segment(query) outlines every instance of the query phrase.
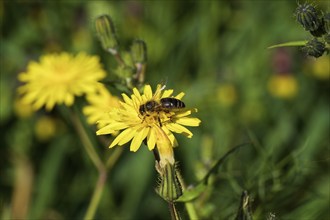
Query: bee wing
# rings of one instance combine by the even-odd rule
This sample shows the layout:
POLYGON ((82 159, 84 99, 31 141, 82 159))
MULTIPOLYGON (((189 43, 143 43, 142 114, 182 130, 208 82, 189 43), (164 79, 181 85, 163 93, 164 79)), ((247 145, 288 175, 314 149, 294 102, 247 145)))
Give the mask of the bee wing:
POLYGON ((161 93, 166 87, 166 85, 158 84, 155 92, 153 96, 154 101, 155 100, 159 100, 161 97, 161 93))

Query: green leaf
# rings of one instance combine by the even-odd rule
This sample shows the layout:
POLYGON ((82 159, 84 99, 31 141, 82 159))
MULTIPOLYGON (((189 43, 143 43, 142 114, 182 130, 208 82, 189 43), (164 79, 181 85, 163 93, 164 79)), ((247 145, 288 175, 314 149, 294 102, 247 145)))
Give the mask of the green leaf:
POLYGON ((188 202, 194 200, 196 198, 205 191, 207 186, 205 182, 203 181, 197 185, 197 186, 187 190, 183 191, 182 197, 181 195, 177 200, 174 201, 179 202, 188 202))
POLYGON ((268 47, 268 49, 271 49, 281 47, 290 47, 294 46, 292 47, 296 46, 294 47, 301 46, 305 46, 307 42, 308 41, 291 41, 293 42, 288 42, 275 45, 268 47))

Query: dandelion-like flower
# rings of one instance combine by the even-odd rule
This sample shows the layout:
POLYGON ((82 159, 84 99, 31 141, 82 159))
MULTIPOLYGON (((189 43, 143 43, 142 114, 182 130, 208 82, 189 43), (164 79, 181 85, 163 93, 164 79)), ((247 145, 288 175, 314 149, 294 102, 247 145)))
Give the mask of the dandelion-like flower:
POLYGON ((25 84, 19 87, 18 91, 22 96, 22 101, 27 104, 31 104, 36 111, 45 105, 46 110, 50 110, 57 104, 64 104, 70 107, 74 102, 74 97, 89 93, 95 91, 99 80, 103 79, 106 74, 101 65, 97 56, 90 56, 84 53, 80 53, 76 56, 64 52, 60 54, 50 54, 42 56, 39 62, 30 62, 26 72, 19 74, 18 79, 25 84))
MULTIPOLYGON (((107 113, 114 107, 119 107, 119 98, 116 96, 112 95, 106 87, 101 83, 99 83, 97 87, 97 89, 95 93, 91 93, 86 96, 86 100, 88 101, 89 105, 84 107, 83 109, 83 113, 87 116, 87 122, 90 124, 94 124, 105 117, 107 117, 107 113)), ((102 123, 97 123, 98 127, 100 128, 104 126, 102 123)))
POLYGON ((106 124, 105 126, 97 131, 97 135, 110 134, 120 131, 120 133, 109 146, 111 148, 117 145, 123 145, 131 141, 130 150, 134 152, 138 150, 144 140, 145 140, 149 150, 153 150, 156 145, 160 156, 160 164, 161 166, 168 162, 174 165, 173 147, 177 146, 177 142, 173 133, 178 133, 183 134, 189 138, 193 136, 192 132, 184 126, 198 126, 201 121, 197 118, 188 117, 192 112, 196 112, 196 109, 190 109, 180 108, 175 110, 165 109, 160 109, 153 111, 141 112, 140 107, 150 101, 154 101, 159 104, 161 99, 171 97, 180 100, 185 95, 182 92, 175 96, 172 96, 174 90, 164 90, 163 92, 161 85, 158 85, 154 95, 150 85, 146 85, 142 94, 135 88, 133 89, 133 93, 130 98, 126 94, 122 94, 123 100, 118 108, 114 108, 109 111, 107 119, 100 120, 100 123, 106 124))

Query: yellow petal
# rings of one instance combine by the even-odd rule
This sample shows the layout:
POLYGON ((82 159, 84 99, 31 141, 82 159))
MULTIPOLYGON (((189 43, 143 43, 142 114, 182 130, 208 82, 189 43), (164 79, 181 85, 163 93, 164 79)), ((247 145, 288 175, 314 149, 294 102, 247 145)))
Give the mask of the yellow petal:
POLYGON ((147 100, 153 99, 152 98, 152 90, 150 85, 145 85, 144 90, 144 95, 146 96, 147 100))
POLYGON ((142 142, 146 137, 149 132, 150 127, 143 127, 139 132, 138 130, 132 141, 130 147, 130 151, 136 152, 139 148, 141 146, 142 142))
POLYGON ((162 98, 171 96, 173 92, 173 90, 165 90, 163 94, 162 93, 162 98))
POLYGON ((125 102, 126 103, 130 105, 134 104, 133 103, 131 99, 125 94, 123 92, 122 96, 125 102))
POLYGON ((168 137, 162 129, 157 126, 155 126, 154 129, 156 133, 157 139, 157 147, 159 154, 160 158, 160 162, 159 162, 161 167, 164 167, 166 163, 169 163, 174 164, 175 160, 174 159, 174 155, 172 146, 168 137))
POLYGON ((148 134, 147 141, 147 145, 149 150, 153 150, 155 146, 156 142, 156 137, 155 130, 152 128, 151 128, 148 134))
POLYGON ((180 99, 180 100, 184 97, 185 93, 182 92, 175 96, 176 99, 180 99))
POLYGON ((124 143, 120 144, 119 143, 119 142, 123 142, 127 143, 129 140, 133 138, 134 134, 135 134, 135 130, 131 129, 133 128, 129 128, 125 130, 118 135, 114 140, 109 147, 110 148, 111 148, 118 144, 119 145, 125 144, 124 143), (133 136, 132 135, 133 133, 133 136), (130 139, 129 138, 130 136, 130 139))
MULTIPOLYGON (((118 145, 122 146, 123 145, 131 140, 136 134, 136 128, 132 128, 131 131, 130 131, 126 133, 125 134, 123 138, 118 142, 118 145)), ((128 129, 130 129, 129 127, 128 129)))
POLYGON ((191 138, 193 134, 186 128, 185 127, 178 124, 172 123, 168 123, 170 124, 166 124, 166 127, 170 130, 176 133, 182 133, 189 138, 191 138))
POLYGON ((107 129, 116 130, 121 130, 127 128, 129 125, 125 123, 119 122, 113 121, 115 122, 113 122, 105 127, 109 128, 107 129))
POLYGON ((174 147, 178 146, 178 143, 175 137, 172 132, 168 129, 167 130, 166 126, 163 126, 162 128, 168 137, 171 143, 172 147, 174 147))
POLYGON ((181 111, 177 112, 176 113, 176 118, 178 118, 190 115, 192 112, 197 112, 197 109, 188 109, 186 110, 181 111))
POLYGON ((197 119, 199 118, 194 118, 184 117, 183 118, 179 118, 175 120, 175 124, 176 123, 187 126, 199 126, 199 125, 201 121, 202 120, 197 119))
MULTIPOLYGON (((142 98, 138 90, 136 89, 138 88, 134 88, 133 91, 134 94, 138 101, 141 102, 142 100, 142 98)), ((133 99, 133 94, 132 97, 133 99)))

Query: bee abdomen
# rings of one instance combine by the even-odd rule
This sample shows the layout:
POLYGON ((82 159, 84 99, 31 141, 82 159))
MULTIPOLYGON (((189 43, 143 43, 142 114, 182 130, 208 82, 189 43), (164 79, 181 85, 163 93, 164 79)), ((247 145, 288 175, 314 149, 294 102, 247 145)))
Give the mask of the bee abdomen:
POLYGON ((160 101, 163 108, 173 109, 178 108, 176 109, 180 108, 184 108, 185 106, 184 102, 181 101, 181 100, 174 98, 162 98, 160 101))

